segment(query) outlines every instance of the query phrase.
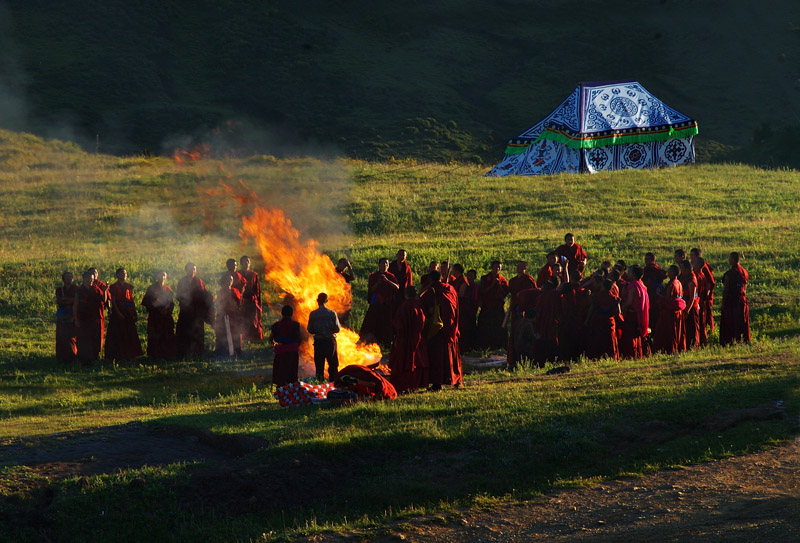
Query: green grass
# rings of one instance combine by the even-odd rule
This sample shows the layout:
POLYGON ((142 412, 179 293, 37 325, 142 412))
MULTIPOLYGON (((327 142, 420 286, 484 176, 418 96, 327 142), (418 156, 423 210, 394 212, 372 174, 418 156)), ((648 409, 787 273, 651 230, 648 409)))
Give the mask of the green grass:
MULTIPOLYGON (((0 451, 0 540, 35 541, 44 536, 64 541, 194 540, 276 540, 291 534, 350 529, 429 512, 444 517, 455 508, 529 499, 552 489, 752 452, 781 443, 795 433, 800 404, 800 300, 795 279, 800 270, 797 197, 800 175, 793 170, 767 171, 739 165, 708 165, 668 170, 485 180, 484 169, 469 163, 435 164, 410 160, 383 162, 302 158, 278 160, 266 156, 178 165, 164 158, 89 156, 70 144, 0 131, 0 221, 5 237, 0 250, 0 442, 50 450, 59 447, 59 431, 96 431, 142 421, 155 430, 189 432, 242 453, 224 464, 179 463, 52 481, 0 451), (348 254, 355 268, 353 323, 361 323, 367 275, 379 259, 405 246, 416 274, 432 259, 449 257, 484 273, 491 259, 528 259, 535 268, 569 230, 589 252, 591 267, 611 257, 637 261, 650 249, 666 264, 675 247, 699 247, 721 274, 728 251, 741 251, 750 274, 754 345, 656 357, 643 362, 583 361, 565 376, 545 376, 541 369, 468 375, 464 390, 405 396, 395 401, 338 409, 279 409, 262 380, 271 363, 271 348, 257 344, 245 360, 223 363, 207 359, 154 364, 143 358, 129 365, 59 366, 52 357, 54 292, 61 270, 97 266, 106 280, 120 264, 127 266, 138 299, 155 269, 167 268, 173 287, 185 260, 194 260, 207 283, 221 271, 228 257, 249 253, 260 271, 265 261, 239 234, 238 206, 219 195, 220 181, 234 186, 241 180, 270 205, 279 206, 332 257, 348 254), (778 404, 783 407, 762 418, 736 415, 748 409, 778 404), (235 449, 242 438, 258 445, 235 449)), ((279 293, 268 285, 270 300, 280 301, 279 293)), ((142 311, 138 324, 143 338, 146 317, 142 311)))

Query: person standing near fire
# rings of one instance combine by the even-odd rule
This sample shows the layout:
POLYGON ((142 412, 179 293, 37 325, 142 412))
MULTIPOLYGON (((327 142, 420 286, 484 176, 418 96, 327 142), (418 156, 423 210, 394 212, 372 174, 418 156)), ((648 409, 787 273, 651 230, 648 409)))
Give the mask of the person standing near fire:
POLYGON ((307 330, 314 338, 314 359, 316 371, 316 376, 319 381, 324 381, 325 362, 327 361, 328 367, 329 381, 334 381, 338 373, 338 359, 336 337, 341 328, 336 312, 325 307, 329 296, 325 293, 320 293, 317 298, 318 308, 310 313, 308 321, 307 330))

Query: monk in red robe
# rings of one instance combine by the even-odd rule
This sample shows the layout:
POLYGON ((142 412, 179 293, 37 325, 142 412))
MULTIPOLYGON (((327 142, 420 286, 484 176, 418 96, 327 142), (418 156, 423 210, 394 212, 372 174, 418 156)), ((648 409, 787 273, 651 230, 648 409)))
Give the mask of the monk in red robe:
POLYGON ((180 305, 180 309, 176 329, 176 339, 179 356, 184 356, 195 354, 202 354, 204 349, 204 322, 208 319, 210 308, 209 300, 204 283, 196 274, 198 268, 190 261, 185 267, 186 275, 179 280, 177 286, 176 297, 180 305))
POLYGON ((594 359, 606 356, 615 360, 619 360, 618 337, 616 330, 617 317, 621 312, 619 298, 610 293, 614 282, 608 279, 603 280, 598 276, 593 276, 591 303, 587 319, 587 357, 594 359))
POLYGON ((550 279, 553 275, 553 267, 558 261, 558 256, 555 251, 550 251, 546 256, 546 262, 544 266, 539 270, 536 282, 537 287, 539 288, 550 279))
POLYGON ((707 326, 708 320, 708 315, 712 310, 713 302, 710 301, 710 297, 714 295, 709 293, 709 282, 705 270, 705 260, 702 257, 691 260, 692 266, 692 270, 694 273, 697 281, 698 307, 698 316, 699 324, 698 328, 699 336, 699 346, 706 346, 708 343, 708 330, 707 326))
POLYGON ((98 360, 102 348, 105 329, 105 306, 107 295, 104 290, 94 283, 94 273, 88 270, 83 275, 83 285, 77 289, 73 309, 73 315, 76 332, 77 356, 80 361, 86 363, 98 360))
POLYGON ((168 275, 166 271, 162 270, 155 275, 154 282, 148 288, 141 303, 148 312, 147 337, 147 345, 146 354, 153 359, 166 359, 174 357, 177 353, 177 347, 175 335, 173 314, 174 306, 174 295, 172 290, 166 283, 168 275))
POLYGON ((477 347, 477 315, 480 303, 479 286, 476 270, 472 269, 467 271, 463 285, 459 285, 457 292, 459 299, 459 346, 462 354, 477 347))
POLYGON ((514 325, 523 318, 523 312, 519 305, 518 294, 522 291, 532 288, 536 288, 537 284, 533 277, 527 273, 528 264, 524 261, 518 261, 516 267, 516 275, 509 280, 509 290, 511 295, 510 302, 510 315, 511 333, 510 331, 507 353, 507 363, 509 369, 514 369, 516 358, 514 354, 514 325))
POLYGON ((713 307, 714 300, 715 278, 713 272, 714 268, 706 261, 702 257, 702 251, 698 248, 694 248, 690 250, 690 260, 696 275, 699 273, 695 268, 695 261, 703 261, 701 266, 705 289, 702 289, 700 303, 700 325, 703 330, 700 337, 704 335, 707 337, 709 331, 713 332, 714 328, 713 307))
POLYGON ((424 309, 421 302, 417 297, 416 289, 412 286, 407 286, 404 292, 405 300, 398 309, 393 320, 395 337, 389 359, 390 375, 390 381, 398 393, 403 393, 426 387, 428 383, 429 362, 427 352, 427 339, 425 335, 425 318, 424 309))
POLYGON ((682 350, 689 350, 697 348, 700 344, 699 296, 697 278, 692 270, 691 262, 688 260, 683 260, 680 265, 681 271, 679 278, 683 291, 683 298, 686 303, 686 307, 683 313, 683 325, 680 346, 682 350))
POLYGON ((649 332, 649 299, 646 287, 642 281, 643 269, 637 265, 633 265, 626 272, 628 281, 623 292, 621 305, 624 317, 619 345, 620 357, 625 358, 642 358, 648 354, 646 338, 649 332))
POLYGON ((564 244, 560 245, 556 250, 556 254, 562 261, 562 265, 565 264, 570 277, 576 276, 581 278, 589 257, 584 250, 579 244, 575 243, 574 236, 572 233, 567 233, 564 238, 564 244))
POLYGON ((651 252, 647 252, 644 258, 644 266, 642 280, 647 289, 648 297, 650 301, 650 305, 649 326, 654 330, 658 318, 659 308, 657 293, 658 288, 662 285, 667 276, 666 271, 657 264, 655 255, 651 252))
POLYGON ((241 327, 243 338, 249 341, 259 341, 263 339, 262 315, 263 314, 261 297, 260 282, 258 273, 251 269, 251 259, 245 255, 240 258, 241 274, 244 280, 244 289, 242 293, 241 320, 241 327))
POLYGON ((392 321, 394 312, 393 307, 399 287, 397 278, 388 271, 389 265, 388 259, 382 257, 378 263, 378 270, 369 276, 367 294, 369 306, 364 318, 360 331, 361 340, 367 342, 376 342, 387 346, 391 343, 393 335, 392 321))
POLYGON ((653 334, 653 344, 656 351, 671 354, 680 351, 680 341, 682 333, 683 314, 686 304, 683 298, 683 289, 678 277, 680 268, 676 265, 671 265, 667 271, 667 283, 657 292, 659 308, 659 316, 653 334))
POLYGON ((127 282, 128 272, 123 268, 118 268, 115 274, 117 281, 111 285, 108 290, 111 303, 111 308, 105 346, 105 359, 110 360, 131 360, 143 355, 136 325, 137 319, 136 306, 134 301, 132 285, 127 282))
POLYGON ((451 285, 441 282, 441 274, 437 271, 429 272, 429 279, 430 287, 420 296, 426 319, 430 319, 435 314, 434 305, 438 306, 442 327, 434 334, 428 337, 427 348, 429 363, 429 382, 433 391, 441 390, 442 385, 460 386, 463 378, 461 357, 458 344, 459 336, 458 324, 459 318, 459 311, 457 294, 451 285))
POLYGON ((281 311, 282 319, 273 324, 270 330, 270 339, 273 345, 274 355, 272 373, 272 384, 277 388, 296 382, 298 378, 299 358, 299 347, 301 340, 300 324, 292 318, 294 309, 289 305, 284 305, 281 311))
POLYGON ((73 283, 74 279, 72 273, 65 271, 61 277, 63 285, 55 290, 57 308, 56 317, 56 358, 58 362, 65 363, 73 362, 77 356, 76 330, 75 332, 73 305, 78 287, 73 283))
POLYGON ((500 273, 503 265, 498 261, 492 261, 491 266, 491 271, 482 277, 480 283, 480 311, 477 324, 478 344, 479 348, 489 348, 493 349, 506 348, 508 339, 506 330, 503 326, 505 315, 505 299, 510 292, 507 280, 500 273))
POLYGON ((684 249, 680 248, 674 250, 674 264, 680 267, 682 261, 686 260, 686 253, 684 249))
POLYGON ((343 277, 348 284, 353 282, 355 278, 353 273, 352 266, 348 259, 343 257, 337 261, 336 269, 337 273, 343 277))
POLYGON ((399 307, 405 300, 404 295, 405 291, 409 286, 413 286, 413 273, 411 268, 407 261, 408 252, 401 248, 396 254, 396 259, 389 264, 388 272, 395 276, 399 287, 396 293, 396 298, 394 306, 395 313, 399 307))
POLYGON ((556 360, 558 353, 558 336, 561 313, 561 294, 558 277, 552 277, 543 285, 535 307, 536 315, 533 322, 535 331, 538 336, 534 346, 534 361, 540 368, 545 366, 546 362, 556 360))
POLYGON ((236 279, 234 275, 222 275, 219 281, 220 289, 217 296, 215 326, 216 342, 215 355, 220 356, 230 356, 232 344, 233 355, 242 355, 242 341, 239 314, 242 298, 241 292, 233 286, 236 279))
POLYGON ((559 359, 566 364, 578 360, 585 351, 586 327, 585 323, 591 303, 591 299, 588 290, 584 289, 577 280, 564 285, 561 298, 561 315, 558 327, 558 347, 559 359))
POLYGON ((726 346, 736 342, 750 343, 749 304, 746 295, 746 288, 749 278, 749 274, 740 264, 740 254, 736 252, 731 252, 728 261, 731 268, 722 276, 723 292, 720 323, 720 345, 726 346))

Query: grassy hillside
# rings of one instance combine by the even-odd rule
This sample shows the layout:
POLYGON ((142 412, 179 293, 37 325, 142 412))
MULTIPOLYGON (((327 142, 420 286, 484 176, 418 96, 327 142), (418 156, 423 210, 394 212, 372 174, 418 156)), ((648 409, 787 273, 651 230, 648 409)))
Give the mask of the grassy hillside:
POLYGON ((796 164, 795 154, 773 150, 788 139, 781 127, 797 125, 799 111, 800 5, 785 0, 765 6, 753 0, 732 3, 652 0, 635 5, 617 0, 600 4, 571 1, 524 2, 450 1, 422 4, 332 2, 328 1, 251 3, 239 0, 221 3, 159 2, 43 2, 7 2, 3 10, 0 65, 0 125, 80 138, 85 148, 94 149, 98 134, 102 151, 117 153, 169 151, 192 136, 199 139, 228 119, 246 122, 235 144, 273 154, 324 149, 364 158, 413 157, 444 162, 451 159, 493 162, 502 157, 503 143, 548 113, 581 81, 637 78, 662 100, 700 121, 699 159, 796 164), (755 138, 764 148, 744 152, 731 148, 751 143, 755 138))
MULTIPOLYGON (((301 158, 279 160, 269 156, 177 163, 170 159, 86 154, 75 145, 0 130, 0 350, 0 541, 124 541, 153 540, 282 541, 290 534, 369 525, 425 512, 446 515, 454 506, 504 504, 558 488, 741 454, 773 446, 794 435, 800 404, 800 295, 797 290, 800 244, 796 237, 798 172, 712 165, 657 171, 485 180, 482 168, 471 163, 387 162, 301 158), (353 321, 360 324, 365 308, 366 277, 379 259, 404 245, 418 274, 430 259, 447 257, 483 271, 498 256, 508 264, 522 257, 538 267, 568 229, 589 252, 591 267, 608 257, 639 261, 652 249, 664 264, 675 247, 703 247, 706 258, 722 272, 726 252, 740 250, 750 273, 754 344, 630 362, 583 361, 567 376, 547 376, 539 369, 468 375, 465 388, 436 394, 414 394, 381 404, 363 404, 350 409, 279 409, 263 379, 272 362, 271 348, 260 343, 241 361, 195 360, 63 367, 53 360, 53 292, 62 270, 97 266, 106 280, 120 264, 128 268, 138 301, 154 269, 168 268, 173 286, 186 259, 195 261, 204 280, 217 276, 226 258, 255 250, 238 238, 237 206, 218 195, 219 182, 235 184, 242 180, 271 205, 279 206, 332 257, 348 254, 356 271, 353 321), (148 454, 185 435, 190 456, 102 468, 118 451, 117 438, 136 434, 135 455, 148 454), (59 459, 89 475, 63 477, 30 460, 32 454, 59 459), (210 456, 206 462, 192 462, 199 450, 210 456)), ((271 301, 281 300, 274 287, 266 286, 271 301)), ((144 337, 145 315, 139 314, 140 335, 144 337)), ((254 266, 261 271, 266 262, 258 255, 254 266)))

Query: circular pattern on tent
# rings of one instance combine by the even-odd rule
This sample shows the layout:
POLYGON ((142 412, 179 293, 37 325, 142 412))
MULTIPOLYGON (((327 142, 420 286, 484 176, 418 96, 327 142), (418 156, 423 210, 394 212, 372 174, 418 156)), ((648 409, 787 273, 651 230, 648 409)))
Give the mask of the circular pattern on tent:
POLYGON ((593 169, 600 170, 604 168, 608 162, 609 156, 606 151, 602 148, 594 148, 587 154, 587 159, 593 169))
POLYGON ((676 163, 684 157, 687 151, 687 147, 685 143, 679 139, 672 139, 666 146, 664 152, 664 157, 671 162, 676 163))
POLYGON ((622 96, 616 96, 609 103, 610 107, 613 112, 621 117, 633 117, 638 113, 639 107, 634 101, 629 98, 622 96))
POLYGON ((623 154, 623 159, 627 167, 634 168, 641 168, 644 164, 647 158, 647 153, 645 147, 640 144, 629 144, 626 148, 623 154))

